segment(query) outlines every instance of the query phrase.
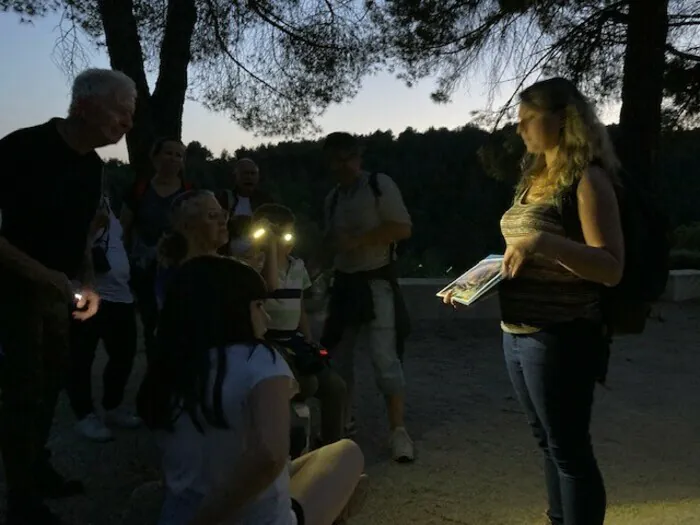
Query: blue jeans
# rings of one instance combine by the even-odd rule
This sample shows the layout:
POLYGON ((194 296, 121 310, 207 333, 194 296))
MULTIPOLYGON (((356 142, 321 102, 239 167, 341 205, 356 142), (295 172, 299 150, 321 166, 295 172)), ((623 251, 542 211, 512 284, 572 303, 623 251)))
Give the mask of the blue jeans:
POLYGON ((158 523, 158 525, 185 525, 191 521, 195 516, 204 497, 202 494, 189 490, 177 495, 173 494, 170 490, 166 490, 166 493, 158 523))
POLYGON ((600 370, 601 356, 606 355, 607 345, 599 325, 583 321, 577 321, 533 334, 519 335, 504 333, 503 344, 507 369, 518 399, 524 410, 536 440, 544 455, 545 479, 549 502, 548 516, 553 525, 602 525, 605 517, 606 495, 602 477, 594 455, 589 430, 596 377, 600 370))

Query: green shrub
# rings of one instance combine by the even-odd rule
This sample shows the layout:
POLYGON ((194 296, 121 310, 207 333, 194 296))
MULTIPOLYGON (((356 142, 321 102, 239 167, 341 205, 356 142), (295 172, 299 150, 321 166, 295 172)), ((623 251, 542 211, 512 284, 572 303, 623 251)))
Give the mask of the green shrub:
POLYGON ((700 223, 693 223, 691 224, 679 226, 674 233, 674 249, 678 250, 700 252, 700 223))
POLYGON ((676 249, 671 251, 670 258, 670 267, 672 270, 681 269, 691 269, 700 270, 700 250, 676 249))

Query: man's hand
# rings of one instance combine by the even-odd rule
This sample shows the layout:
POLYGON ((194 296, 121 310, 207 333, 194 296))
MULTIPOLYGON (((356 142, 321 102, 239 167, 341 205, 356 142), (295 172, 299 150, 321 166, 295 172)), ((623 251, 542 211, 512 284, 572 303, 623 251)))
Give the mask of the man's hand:
POLYGON ((76 293, 79 295, 76 306, 77 310, 73 314, 73 318, 80 321, 84 321, 94 316, 97 312, 99 308, 100 298, 98 294, 93 290, 89 288, 83 288, 76 293))

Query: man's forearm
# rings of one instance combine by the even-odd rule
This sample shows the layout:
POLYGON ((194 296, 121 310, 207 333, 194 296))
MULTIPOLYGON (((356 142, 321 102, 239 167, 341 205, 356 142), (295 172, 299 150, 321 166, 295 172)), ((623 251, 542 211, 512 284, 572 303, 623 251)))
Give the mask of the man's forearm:
POLYGON ((47 278, 49 272, 48 268, 23 252, 7 241, 4 237, 0 236, 0 265, 11 272, 34 281, 42 281, 47 278))
POLYGON ((407 239, 411 236, 411 225, 409 224, 387 221, 362 235, 360 239, 362 245, 385 245, 407 239))

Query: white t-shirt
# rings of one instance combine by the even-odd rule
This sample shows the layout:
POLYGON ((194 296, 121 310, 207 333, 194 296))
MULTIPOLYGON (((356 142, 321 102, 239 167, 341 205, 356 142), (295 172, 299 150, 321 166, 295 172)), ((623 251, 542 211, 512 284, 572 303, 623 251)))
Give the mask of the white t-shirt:
POLYGON ((129 286, 130 276, 130 263, 122 241, 123 231, 119 221, 110 208, 109 213, 109 229, 103 237, 104 230, 98 231, 94 239, 95 245, 105 249, 106 256, 111 268, 109 272, 102 274, 96 274, 96 289, 102 300, 119 303, 132 303, 134 299, 129 286))
MULTIPOLYGON (((293 383, 293 374, 282 356, 264 346, 258 346, 252 351, 250 346, 235 345, 226 349, 226 370, 222 387, 222 407, 229 429, 213 428, 201 415, 198 419, 205 433, 198 432, 187 413, 182 415, 175 422, 173 433, 160 433, 158 437, 163 451, 163 469, 167 487, 175 496, 189 490, 205 496, 229 479, 235 472, 245 450, 245 406, 251 390, 260 382, 275 377, 286 377, 290 379, 290 390, 293 383)), ((286 468, 272 484, 241 512, 235 525, 289 525, 293 524, 289 486, 289 473, 286 468)), ((209 390, 212 394, 217 368, 216 351, 212 350, 209 390)))
POLYGON ((234 216, 238 216, 243 215, 248 216, 252 216, 253 212, 251 202, 249 197, 239 196, 233 213, 234 216))
MULTIPOLYGON (((250 198, 239 196, 232 214, 234 216, 252 216, 253 212, 250 198)), ((251 240, 246 238, 242 238, 240 239, 232 239, 230 242, 230 253, 233 255, 239 255, 243 254, 249 250, 251 246, 251 240)))
POLYGON ((273 298, 265 300, 265 307, 270 319, 268 323, 268 329, 285 331, 298 330, 302 312, 302 300, 303 292, 311 287, 311 282, 303 260, 290 257, 288 269, 284 270, 280 269, 278 273, 278 290, 293 290, 299 296, 280 298, 274 298, 274 292, 272 292, 273 298))

